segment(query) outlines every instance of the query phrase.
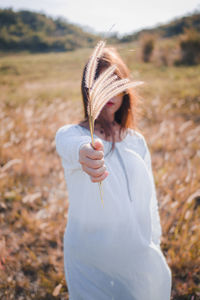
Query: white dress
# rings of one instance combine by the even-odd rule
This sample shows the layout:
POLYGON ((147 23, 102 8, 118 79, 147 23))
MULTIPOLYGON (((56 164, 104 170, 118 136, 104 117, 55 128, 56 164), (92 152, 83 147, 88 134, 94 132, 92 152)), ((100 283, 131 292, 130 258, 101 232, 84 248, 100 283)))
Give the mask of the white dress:
POLYGON ((68 124, 58 129, 55 137, 56 149, 61 158, 67 186, 69 203, 68 220, 64 236, 64 262, 65 276, 69 292, 70 300, 169 300, 171 294, 172 274, 160 247, 161 228, 154 180, 151 163, 151 155, 144 137, 141 133, 129 128, 126 137, 120 142, 116 142, 114 152, 107 155, 111 146, 111 142, 103 140, 94 134, 95 139, 100 139, 104 145, 104 160, 109 174, 106 179, 102 181, 104 207, 101 201, 98 182, 92 182, 89 175, 83 171, 79 159, 79 149, 82 144, 91 142, 91 136, 89 130, 78 125, 68 124))

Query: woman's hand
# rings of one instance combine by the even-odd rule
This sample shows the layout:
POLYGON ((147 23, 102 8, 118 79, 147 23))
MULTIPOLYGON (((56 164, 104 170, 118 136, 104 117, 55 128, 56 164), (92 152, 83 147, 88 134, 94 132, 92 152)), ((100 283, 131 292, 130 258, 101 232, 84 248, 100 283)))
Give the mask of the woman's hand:
POLYGON ((85 144, 82 145, 79 150, 79 161, 82 166, 83 171, 85 171, 90 177, 92 182, 99 182, 104 180, 108 175, 109 174, 104 163, 104 146, 100 140, 96 139, 95 141, 94 139, 94 145, 95 149, 94 150, 91 143, 85 144))

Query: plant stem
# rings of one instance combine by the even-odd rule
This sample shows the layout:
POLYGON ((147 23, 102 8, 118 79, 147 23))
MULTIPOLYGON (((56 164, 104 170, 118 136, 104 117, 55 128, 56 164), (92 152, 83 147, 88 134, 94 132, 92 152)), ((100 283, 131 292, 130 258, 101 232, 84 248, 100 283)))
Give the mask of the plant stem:
MULTIPOLYGON (((94 149, 94 140, 93 136, 94 130, 94 121, 92 116, 91 115, 90 113, 89 118, 89 124, 91 135, 92 141, 92 145, 94 149)), ((102 193, 103 195, 103 190, 102 181, 101 181, 97 184, 99 184, 100 195, 103 206, 104 206, 103 198, 102 193)))

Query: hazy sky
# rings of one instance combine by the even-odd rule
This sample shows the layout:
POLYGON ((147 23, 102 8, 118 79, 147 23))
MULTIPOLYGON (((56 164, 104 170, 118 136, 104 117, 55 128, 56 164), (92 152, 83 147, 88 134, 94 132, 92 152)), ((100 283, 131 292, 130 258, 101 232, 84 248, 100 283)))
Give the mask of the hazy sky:
POLYGON ((69 22, 91 27, 95 32, 104 32, 109 30, 114 23, 115 25, 112 30, 112 32, 117 32, 121 35, 127 33, 131 33, 140 29, 148 27, 152 27, 158 24, 165 23, 177 17, 190 13, 198 8, 200 11, 200 0, 164 0, 166 1, 158 0, 140 0, 136 1, 132 0, 81 0, 32 0, 0 0, 0 8, 6 8, 11 7, 15 10, 24 9, 45 13, 49 16, 55 17, 62 16, 66 18, 69 22))

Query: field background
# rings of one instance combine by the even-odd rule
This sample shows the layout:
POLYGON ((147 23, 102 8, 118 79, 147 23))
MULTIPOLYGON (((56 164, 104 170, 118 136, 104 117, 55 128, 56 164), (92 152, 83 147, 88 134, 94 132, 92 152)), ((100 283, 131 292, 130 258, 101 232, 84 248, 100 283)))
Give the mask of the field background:
MULTIPOLYGON (((59 127, 68 123, 77 123, 83 116, 82 102, 80 90, 80 84, 83 67, 91 51, 88 47, 78 50, 60 53, 31 54, 27 52, 15 54, 0 54, 0 136, 1 140, 0 153, 0 198, 0 222, 1 226, 0 245, 0 296, 1 300, 12 299, 36 299, 40 300, 67 299, 67 289, 64 278, 63 267, 63 235, 67 220, 68 198, 61 162, 55 150, 55 133, 59 127)), ((200 290, 199 231, 198 224, 200 212, 200 108, 200 65, 192 66, 179 66, 158 64, 153 60, 147 64, 140 60, 140 44, 135 42, 114 45, 128 65, 133 79, 145 81, 145 84, 137 89, 141 100, 140 116, 138 126, 145 136, 152 155, 152 163, 156 186, 163 234, 161 247, 173 274, 172 299, 200 299, 200 290)), ((173 41, 169 40, 169 49, 173 46, 173 41)))

